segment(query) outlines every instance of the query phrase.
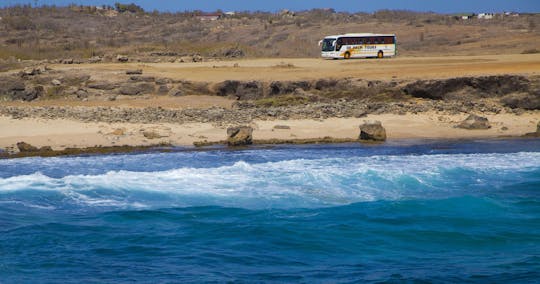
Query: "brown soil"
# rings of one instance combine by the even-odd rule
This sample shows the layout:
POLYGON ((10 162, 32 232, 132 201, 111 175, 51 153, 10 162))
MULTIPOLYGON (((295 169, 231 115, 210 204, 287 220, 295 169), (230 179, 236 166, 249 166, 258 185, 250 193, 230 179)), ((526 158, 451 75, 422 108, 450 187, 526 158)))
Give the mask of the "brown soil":
MULTIPOLYGON (((142 64, 134 63, 121 64, 115 63, 93 64, 86 64, 76 65, 77 69, 84 70, 97 77, 119 78, 126 75, 119 71, 136 68, 143 69, 144 74, 152 76, 203 82, 221 82, 227 80, 260 80, 264 81, 285 80, 297 80, 327 78, 346 78, 350 77, 368 79, 384 80, 399 79, 431 79, 470 76, 506 74, 540 74, 540 54, 509 54, 507 55, 451 56, 431 57, 401 57, 381 59, 327 60, 316 58, 272 59, 257 59, 195 63, 146 63, 142 64), (279 67, 288 64, 294 67, 279 67)), ((52 65, 52 69, 67 70, 75 67, 66 65, 52 65)))

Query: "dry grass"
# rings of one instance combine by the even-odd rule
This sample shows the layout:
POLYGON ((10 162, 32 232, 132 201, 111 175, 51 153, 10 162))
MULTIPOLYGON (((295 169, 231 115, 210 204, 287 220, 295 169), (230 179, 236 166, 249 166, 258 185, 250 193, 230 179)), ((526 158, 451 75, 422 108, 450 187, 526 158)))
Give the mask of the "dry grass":
POLYGON ((258 12, 252 13, 241 13, 215 21, 200 22, 194 12, 178 13, 124 13, 114 17, 108 17, 103 13, 90 8, 47 7, 37 8, 20 6, 0 9, 0 58, 14 57, 23 59, 86 58, 96 55, 114 55, 119 53, 142 54, 157 52, 174 52, 180 54, 200 54, 206 57, 221 57, 231 47, 240 48, 248 57, 318 57, 320 52, 317 43, 325 35, 350 32, 373 32, 396 33, 398 37, 398 49, 401 55, 440 55, 447 54, 458 55, 516 53, 537 48, 536 43, 540 41, 540 15, 528 15, 482 20, 475 19, 467 21, 457 20, 449 15, 383 10, 372 14, 335 12, 331 10, 316 9, 288 15, 258 12))

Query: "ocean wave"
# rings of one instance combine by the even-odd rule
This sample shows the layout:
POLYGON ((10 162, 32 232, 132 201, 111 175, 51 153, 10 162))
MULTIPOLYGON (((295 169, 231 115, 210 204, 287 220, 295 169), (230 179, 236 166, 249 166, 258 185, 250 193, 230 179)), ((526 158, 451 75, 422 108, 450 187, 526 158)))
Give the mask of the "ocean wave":
POLYGON ((0 200, 15 200, 38 197, 43 202, 43 196, 54 194, 56 198, 45 198, 53 204, 39 204, 45 208, 55 208, 64 204, 94 207, 128 207, 133 208, 202 206, 211 205, 253 208, 270 207, 310 207, 339 205, 380 200, 394 200, 431 197, 442 198, 459 194, 470 194, 469 190, 490 190, 520 181, 520 175, 540 170, 540 154, 533 151, 507 154, 471 154, 380 156, 340 158, 298 159, 273 162, 253 163, 238 161, 230 165, 206 168, 183 167, 171 170, 148 172, 122 171, 110 171, 104 174, 90 175, 69 175, 57 178, 47 176, 40 172, 34 174, 0 178, 0 200))

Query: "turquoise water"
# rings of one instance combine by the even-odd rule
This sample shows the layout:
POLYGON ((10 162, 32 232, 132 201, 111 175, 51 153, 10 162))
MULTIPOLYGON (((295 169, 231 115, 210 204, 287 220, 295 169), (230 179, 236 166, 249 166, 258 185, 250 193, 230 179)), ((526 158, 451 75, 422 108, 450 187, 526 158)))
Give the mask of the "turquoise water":
POLYGON ((0 160, 0 283, 42 283, 197 282, 293 282, 314 283, 389 282, 537 282, 540 277, 540 139, 516 140, 437 142, 410 141, 373 146, 359 145, 289 146, 231 151, 216 149, 201 152, 187 151, 164 153, 0 160))

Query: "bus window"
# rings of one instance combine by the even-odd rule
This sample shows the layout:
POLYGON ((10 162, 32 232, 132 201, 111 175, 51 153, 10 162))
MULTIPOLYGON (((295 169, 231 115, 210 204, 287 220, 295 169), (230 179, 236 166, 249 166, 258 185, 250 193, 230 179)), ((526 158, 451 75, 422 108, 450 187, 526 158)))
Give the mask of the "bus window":
POLYGON ((384 39, 384 43, 387 44, 394 44, 394 38, 392 37, 385 37, 384 39))

